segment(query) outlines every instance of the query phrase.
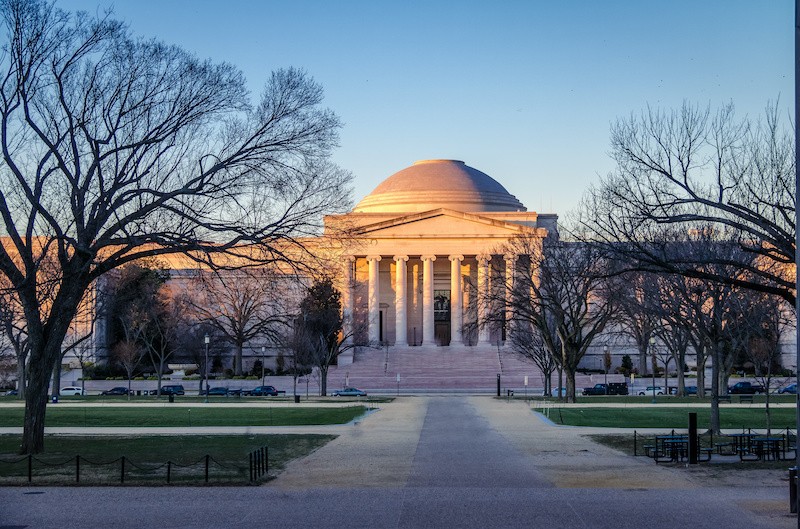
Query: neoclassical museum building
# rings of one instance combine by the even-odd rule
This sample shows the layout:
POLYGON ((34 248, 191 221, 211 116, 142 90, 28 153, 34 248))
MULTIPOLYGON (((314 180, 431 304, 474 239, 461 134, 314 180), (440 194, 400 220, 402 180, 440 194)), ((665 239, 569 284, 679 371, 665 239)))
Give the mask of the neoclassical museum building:
POLYGON ((532 213, 497 181, 483 172, 456 160, 435 159, 419 161, 389 176, 347 214, 325 217, 326 228, 347 226, 353 235, 345 244, 342 254, 341 290, 347 330, 357 343, 384 344, 396 349, 418 346, 495 346, 504 340, 504 326, 478 326, 483 321, 490 289, 496 293, 514 273, 515 258, 502 252, 509 240, 523 232, 542 238, 556 229, 557 215, 532 213))

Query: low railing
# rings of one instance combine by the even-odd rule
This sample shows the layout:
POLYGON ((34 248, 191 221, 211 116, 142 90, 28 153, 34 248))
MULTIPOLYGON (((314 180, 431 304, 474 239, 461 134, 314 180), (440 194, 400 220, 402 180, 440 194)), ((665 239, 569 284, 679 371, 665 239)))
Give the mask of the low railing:
POLYGON ((268 449, 265 445, 249 453, 247 465, 240 465, 220 462, 211 455, 206 455, 193 462, 183 463, 169 460, 161 464, 137 463, 124 455, 109 461, 97 461, 78 455, 62 461, 54 461, 31 455, 23 455, 15 459, 0 459, 0 484, 16 484, 27 479, 27 483, 46 484, 62 484, 66 483, 87 484, 103 484, 112 483, 127 484, 161 482, 168 484, 176 482, 187 483, 208 483, 212 480, 223 482, 256 482, 267 476, 269 470, 268 449))

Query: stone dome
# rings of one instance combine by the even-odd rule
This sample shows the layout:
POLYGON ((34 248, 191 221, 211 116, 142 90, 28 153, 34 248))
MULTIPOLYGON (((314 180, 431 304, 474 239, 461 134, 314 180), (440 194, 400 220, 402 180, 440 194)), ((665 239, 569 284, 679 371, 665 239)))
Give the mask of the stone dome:
POLYGON ((525 207, 499 183, 488 175, 457 160, 436 159, 417 161, 412 165, 390 176, 380 184, 353 208, 354 213, 404 213, 419 212, 441 208, 446 208, 467 212, 485 212, 526 211, 525 207))

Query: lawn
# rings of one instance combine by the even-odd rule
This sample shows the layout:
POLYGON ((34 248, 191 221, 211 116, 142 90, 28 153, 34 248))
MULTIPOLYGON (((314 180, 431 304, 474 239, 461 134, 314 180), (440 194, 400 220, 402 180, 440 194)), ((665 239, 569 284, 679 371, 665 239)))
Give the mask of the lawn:
MULTIPOLYGON (((33 484, 76 484, 76 455, 80 455, 80 485, 120 485, 123 466, 125 484, 166 484, 169 460, 170 483, 201 485, 205 483, 205 455, 209 456, 209 485, 249 485, 249 453, 265 445, 268 450, 269 474, 265 479, 273 477, 290 461, 308 454, 336 437, 331 435, 264 435, 104 437, 62 436, 48 435, 45 441, 46 452, 32 458, 33 484)), ((0 440, 0 485, 27 484, 28 462, 27 457, 16 455, 21 439, 16 435, 1 435, 0 440)))
MULTIPOLYGON (((50 427, 182 427, 205 426, 272 426, 341 424, 346 423, 366 413, 366 407, 359 405, 331 408, 216 407, 205 407, 198 403, 198 407, 68 407, 48 406, 46 413, 46 425, 50 427)), ((23 426, 24 408, 20 407, 0 408, 0 427, 19 427, 23 426)))
MULTIPOLYGON (((549 419, 558 424, 581 426, 633 428, 687 428, 689 412, 697 412, 698 428, 706 429, 710 428, 710 407, 682 408, 670 408, 653 406, 645 408, 549 408, 549 419)), ((721 428, 766 428, 764 408, 729 408, 721 407, 720 412, 721 428)), ((773 408, 771 412, 771 427, 780 429, 796 427, 796 411, 792 408, 773 408)))

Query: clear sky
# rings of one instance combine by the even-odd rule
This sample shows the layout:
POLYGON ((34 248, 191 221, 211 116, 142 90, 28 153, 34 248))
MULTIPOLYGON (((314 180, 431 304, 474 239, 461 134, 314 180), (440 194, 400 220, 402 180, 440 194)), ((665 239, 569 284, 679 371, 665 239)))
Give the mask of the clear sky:
POLYGON ((589 184, 614 167, 609 157, 609 126, 614 120, 650 106, 677 107, 685 100, 714 106, 733 101, 740 115, 759 116, 768 102, 778 98, 788 116, 794 109, 793 66, 793 0, 522 0, 516 1, 294 0, 56 0, 60 8, 91 11, 113 7, 116 17, 127 22, 134 33, 179 45, 204 58, 233 63, 243 70, 255 97, 273 69, 291 66, 304 68, 325 87, 327 105, 342 118, 341 145, 333 159, 355 175, 353 201, 360 200, 388 176, 422 158, 460 159, 498 180, 530 210, 563 214, 574 207, 589 184))

